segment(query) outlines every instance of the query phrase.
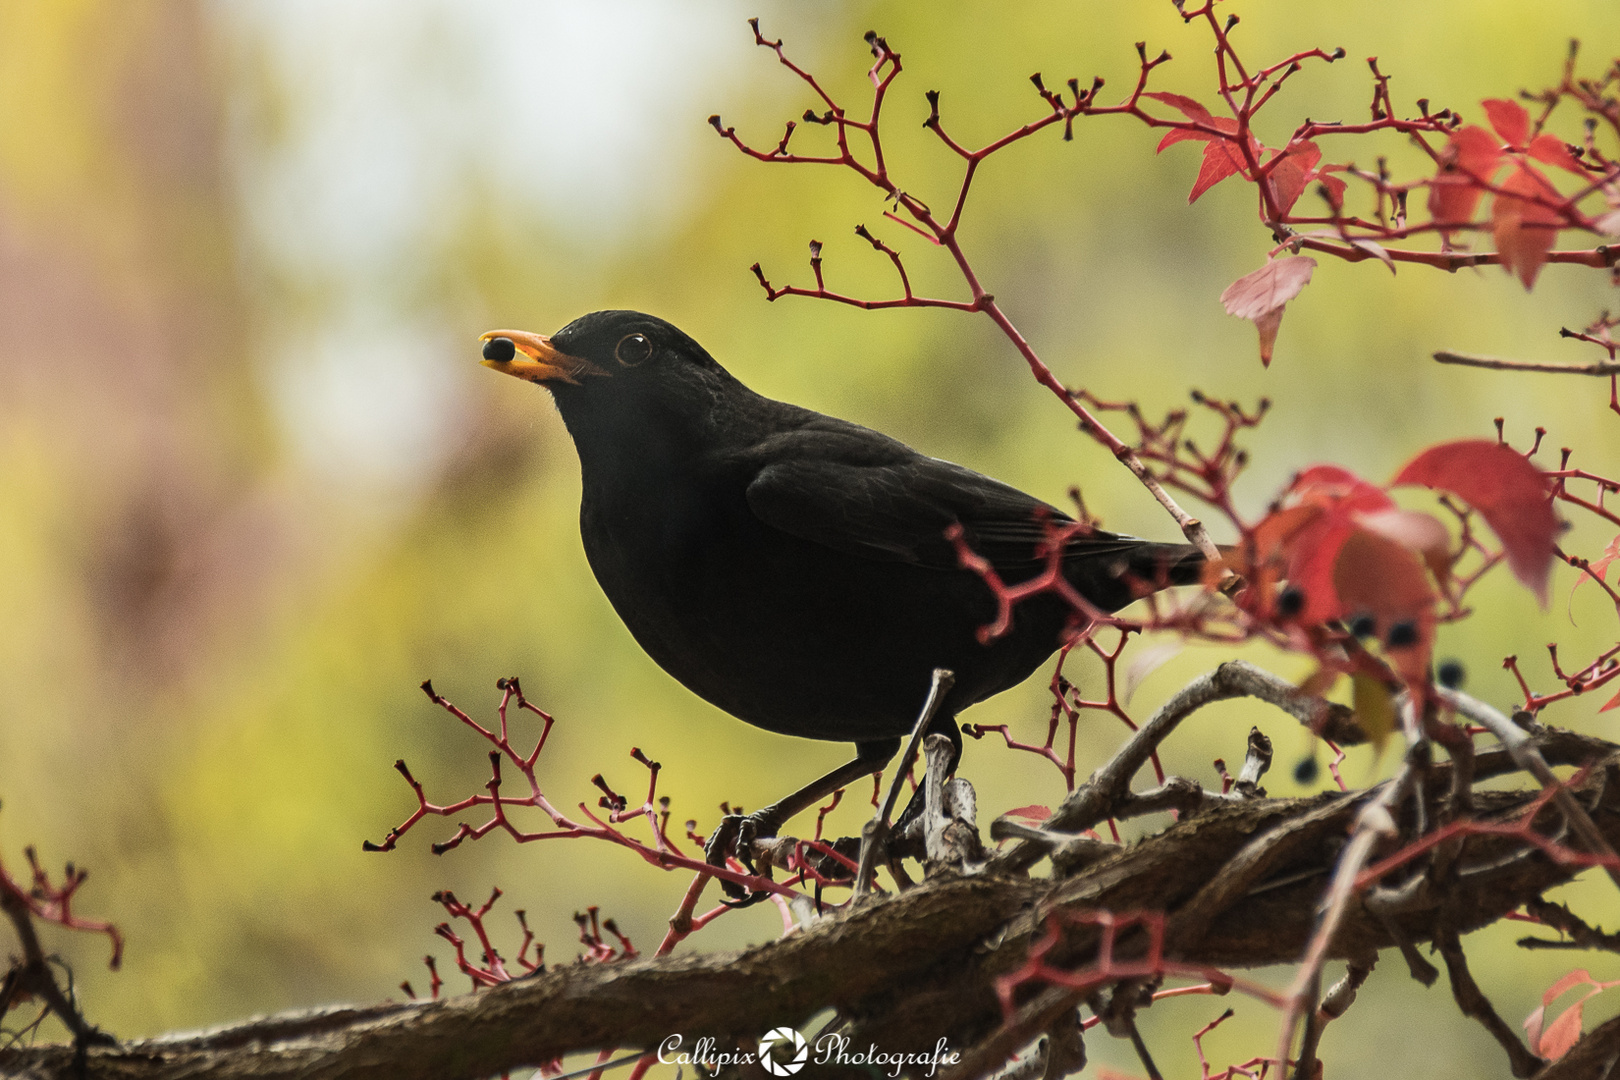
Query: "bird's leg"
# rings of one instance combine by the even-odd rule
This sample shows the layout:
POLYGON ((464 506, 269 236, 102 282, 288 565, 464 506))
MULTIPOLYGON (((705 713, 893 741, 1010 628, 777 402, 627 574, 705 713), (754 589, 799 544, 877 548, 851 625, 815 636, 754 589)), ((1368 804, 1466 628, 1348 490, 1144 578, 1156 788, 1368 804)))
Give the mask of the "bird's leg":
MULTIPOLYGON (((953 775, 962 755, 963 747, 961 730, 953 715, 938 715, 925 731, 925 735, 942 735, 950 741, 952 750, 944 774, 947 778, 953 775)), ((890 829, 890 835, 897 840, 908 840, 914 838, 910 834, 921 835, 912 826, 924 815, 926 802, 924 787, 918 786, 905 807, 890 829)))
MULTIPOLYGON (((868 890, 877 852, 883 845, 889 829, 889 820, 904 780, 927 732, 942 722, 944 734, 951 738, 960 757, 960 735, 955 729, 954 717, 948 714, 938 717, 940 706, 954 685, 955 675, 950 669, 934 668, 929 691, 903 755, 898 762, 889 793, 874 818, 863 830, 855 887, 855 894, 857 899, 868 890)), ((909 818, 919 799, 914 797, 904 816, 909 818)), ((923 795, 923 789, 919 787, 916 796, 923 795)))
MULTIPOLYGON (((734 853, 752 870, 751 845, 755 838, 775 836, 783 824, 837 790, 864 776, 880 771, 899 749, 900 739, 895 738, 857 743, 857 757, 786 797, 750 815, 727 815, 705 845, 706 860, 710 865, 723 866, 727 857, 734 853)), ((728 895, 747 904, 764 898, 764 893, 750 894, 740 886, 722 880, 722 886, 728 895)))

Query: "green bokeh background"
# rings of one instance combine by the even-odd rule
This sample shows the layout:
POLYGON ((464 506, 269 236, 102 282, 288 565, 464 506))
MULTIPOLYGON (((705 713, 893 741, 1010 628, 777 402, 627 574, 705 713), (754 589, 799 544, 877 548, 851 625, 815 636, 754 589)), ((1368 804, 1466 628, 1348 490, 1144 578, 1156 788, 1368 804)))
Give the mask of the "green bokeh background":
MULTIPOLYGON (((847 748, 752 731, 688 694, 641 655, 595 586, 576 539, 577 463, 546 395, 477 367, 476 335, 495 325, 550 331, 589 309, 632 306, 672 319, 755 389, 868 424, 1059 502, 1074 482, 1109 527, 1162 537, 1174 528, 1128 475, 1083 437, 986 320, 948 312, 871 312, 796 299, 767 304, 747 267, 758 260, 777 284, 807 281, 806 241, 822 239, 830 284, 863 296, 892 294, 889 266, 851 233, 863 221, 904 251, 919 290, 961 296, 953 270, 917 237, 881 220, 881 199, 849 174, 747 161, 706 126, 711 111, 763 146, 813 100, 747 32, 753 14, 844 101, 866 101, 864 30, 883 32, 906 62, 889 102, 888 150, 901 186, 939 207, 953 197, 958 166, 921 127, 924 89, 940 89, 948 130, 978 145, 1041 113, 1027 76, 1108 78, 1107 98, 1135 78, 1135 40, 1176 54, 1154 85, 1208 97, 1211 43, 1166 3, 551 3, 2 0, 0 21, 0 857, 15 871, 25 844, 92 869, 80 910, 116 920, 130 940, 124 971, 107 973, 103 942, 49 935, 71 962, 92 1019, 125 1036, 225 1021, 255 1011, 390 995, 439 946, 434 889, 524 908, 554 961, 573 955, 574 912, 594 903, 650 951, 686 884, 615 848, 578 841, 518 847, 497 836, 437 858, 425 850, 450 827, 430 822, 388 856, 361 853, 413 806, 391 763, 402 757, 441 802, 473 793, 487 776, 483 749, 415 689, 422 678, 485 719, 508 673, 559 720, 540 775, 558 804, 595 803, 592 773, 639 793, 632 744, 661 761, 675 816, 711 828, 722 798, 752 809, 845 756, 847 748)), ((1286 317, 1272 370, 1259 367, 1252 328, 1221 313, 1220 289, 1261 263, 1268 246, 1246 187, 1230 180, 1188 207, 1196 149, 1153 154, 1156 136, 1129 119, 1099 119, 1019 145, 981 171, 963 234, 982 279, 1063 380, 1161 412, 1196 387, 1222 398, 1273 400, 1239 496, 1256 513, 1299 466, 1333 460, 1379 480, 1429 442, 1488 434, 1497 415, 1518 444, 1539 424, 1590 468, 1615 473, 1618 426, 1597 385, 1439 367, 1427 358, 1438 348, 1541 359, 1590 360, 1554 336, 1613 302, 1602 274, 1553 266, 1530 295, 1498 270, 1453 274, 1325 261, 1286 317)), ((1478 100, 1552 82, 1574 35, 1594 60, 1620 50, 1620 7, 1598 0, 1324 4, 1247 0, 1235 41, 1252 61, 1342 44, 1349 60, 1306 68, 1267 112, 1261 136, 1276 143, 1300 120, 1365 116, 1375 54, 1403 111, 1420 95, 1479 120, 1478 100)), ((1419 987, 1383 966, 1323 1047, 1338 1074, 1503 1075, 1500 1051, 1436 989, 1419 987)), ((1476 617, 1442 632, 1441 654, 1466 660, 1472 690, 1505 706, 1513 695, 1499 658, 1516 652, 1544 688, 1547 640, 1583 660, 1614 641, 1613 611, 1561 572, 1548 613, 1502 574, 1479 591, 1476 617)), ((1167 767, 1205 778, 1258 721, 1281 751, 1272 793, 1298 793, 1287 768, 1310 747, 1291 722, 1247 705, 1211 708, 1168 749, 1167 767)), ((1479 979, 1512 1023, 1571 965, 1618 977, 1614 959, 1517 951, 1505 928, 1470 938, 1479 979)), ((987 812, 1063 794, 1051 768, 981 742, 964 765, 987 812)), ((1168 1070, 1196 1068, 1189 1035, 1227 1004, 1193 997, 1154 1008, 1147 1035, 1168 1070)), ((1239 1016, 1205 1042, 1218 1065, 1272 1050, 1275 1014, 1239 1001, 1239 1016)), ((1039 677, 968 714, 1038 740, 1047 710, 1039 677)), ((1139 714, 1230 652, 1198 646, 1153 672, 1131 704, 1139 714)), ((740 946, 781 932, 770 905, 725 917, 683 948, 740 946)), ((1613 721, 1576 699, 1548 719, 1613 737, 1613 721)), ((1119 732, 1088 717, 1084 770, 1108 754, 1119 732)), ((1417 167, 1413 149, 1393 140, 1344 153, 1417 167)), ((1565 893, 1601 922, 1613 892, 1583 883, 1565 893)), ((1363 750, 1345 768, 1361 784, 1389 765, 1363 750)), ((1299 658, 1246 651, 1289 678, 1306 673, 1299 658)), ((1092 1057, 1133 1069, 1128 1050, 1097 1037, 1092 1057)), ((1594 556, 1608 537, 1582 525, 1567 546, 1594 556)))

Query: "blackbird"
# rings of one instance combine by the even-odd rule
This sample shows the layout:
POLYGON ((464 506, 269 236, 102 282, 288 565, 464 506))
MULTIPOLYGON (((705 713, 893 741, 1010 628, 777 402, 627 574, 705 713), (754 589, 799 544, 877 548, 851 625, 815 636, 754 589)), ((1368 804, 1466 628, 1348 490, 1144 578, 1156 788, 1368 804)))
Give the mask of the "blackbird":
MULTIPOLYGON (((585 553, 603 591, 638 643, 664 670, 702 698, 750 724, 778 733, 855 743, 856 759, 730 829, 764 836, 838 787, 881 768, 915 724, 937 667, 956 675, 929 728, 961 745, 956 713, 1022 681, 1058 647, 1075 610, 1055 594, 1038 594, 1017 606, 1009 633, 983 645, 977 632, 997 615, 994 595, 981 575, 963 568, 946 530, 951 526, 1012 585, 1042 572, 1048 524, 1072 521, 1058 509, 999 481, 921 453, 875 430, 761 396, 730 375, 697 342, 666 321, 630 310, 586 314, 551 336, 502 329, 482 335, 484 365, 547 387, 576 446, 582 472, 581 531, 585 553)), ((1063 552, 1064 575, 1091 604, 1109 613, 1158 588, 1198 581, 1203 560, 1197 549, 1090 529, 1068 539, 1063 552)))

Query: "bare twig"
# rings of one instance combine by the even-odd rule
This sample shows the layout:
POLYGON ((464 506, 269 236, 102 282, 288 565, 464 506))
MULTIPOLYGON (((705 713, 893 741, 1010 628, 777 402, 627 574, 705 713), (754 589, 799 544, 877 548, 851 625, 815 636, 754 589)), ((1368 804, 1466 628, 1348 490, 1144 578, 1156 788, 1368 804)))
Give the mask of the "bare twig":
POLYGON ((1520 1078, 1532 1077, 1544 1063, 1542 1059, 1532 1054, 1515 1032, 1502 1019, 1477 985, 1470 972, 1456 932, 1447 926, 1436 930, 1434 941, 1445 961, 1456 1003, 1462 1014, 1478 1021, 1494 1038, 1508 1055, 1513 1076, 1520 1078))
POLYGON ((1603 362, 1581 365, 1576 365, 1529 361, 1439 351, 1433 354, 1434 359, 1443 364, 1460 365, 1486 369, 1596 376, 1608 376, 1620 373, 1620 363, 1603 362))

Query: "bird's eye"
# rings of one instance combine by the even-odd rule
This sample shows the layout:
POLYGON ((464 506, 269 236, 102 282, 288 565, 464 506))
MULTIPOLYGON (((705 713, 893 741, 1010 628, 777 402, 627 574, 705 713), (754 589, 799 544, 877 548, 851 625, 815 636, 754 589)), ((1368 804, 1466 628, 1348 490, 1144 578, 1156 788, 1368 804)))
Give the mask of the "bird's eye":
POLYGON ((511 339, 503 337, 495 337, 485 341, 482 352, 485 359, 496 362, 506 362, 512 360, 515 355, 515 344, 511 339))
POLYGON ((616 359, 622 364, 628 367, 634 367, 646 361, 652 355, 652 344, 644 334, 636 333, 625 336, 618 342, 615 352, 616 359))

